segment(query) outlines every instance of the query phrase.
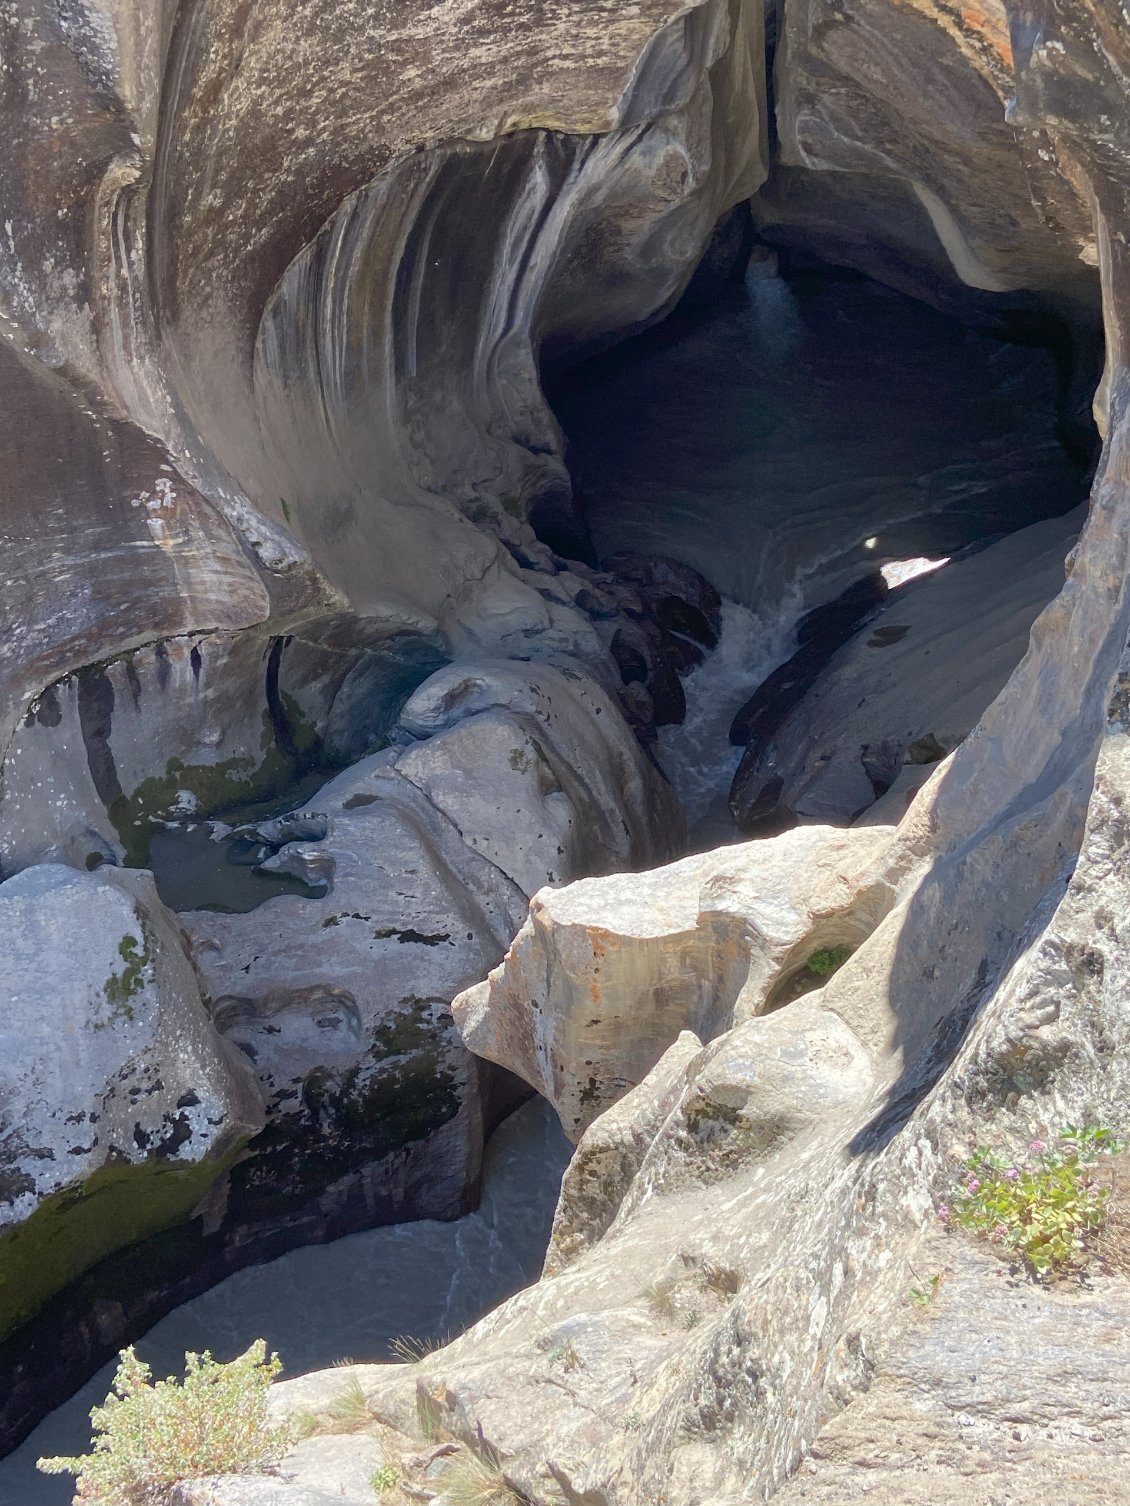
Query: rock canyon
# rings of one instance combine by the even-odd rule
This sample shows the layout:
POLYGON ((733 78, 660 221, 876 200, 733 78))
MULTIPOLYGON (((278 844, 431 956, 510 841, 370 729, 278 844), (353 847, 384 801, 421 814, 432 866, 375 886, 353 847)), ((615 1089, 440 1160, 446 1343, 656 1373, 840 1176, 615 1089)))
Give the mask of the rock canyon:
POLYGON ((540 1506, 736 1506, 743 1502, 1130 1502, 1129 1177, 1113 1157, 1106 1253, 1071 1283, 1038 1281, 938 1219, 971 1152, 1054 1142, 1064 1125, 1130 1132, 1130 657, 1130 15, 1112 0, 439 0, 3 0, 0 4, 0 542, 0 1455, 0 1506, 68 1501, 69 1484, 34 1477, 34 1454, 57 1451, 43 1419, 145 1331, 231 1291, 231 1356, 262 1332, 288 1366, 271 1404, 297 1441, 275 1472, 181 1482, 172 1506, 315 1506, 376 1500, 540 1506), (296 1364, 286 1326, 313 1334, 296 1364))

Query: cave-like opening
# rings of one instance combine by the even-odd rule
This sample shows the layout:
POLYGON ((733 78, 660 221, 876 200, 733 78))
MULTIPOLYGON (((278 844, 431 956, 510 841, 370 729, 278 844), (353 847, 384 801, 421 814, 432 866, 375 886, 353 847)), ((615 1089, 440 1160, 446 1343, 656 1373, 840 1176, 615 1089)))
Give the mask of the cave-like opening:
MULTIPOLYGON (((656 753, 684 805, 694 849, 779 827, 793 818, 849 821, 929 749, 948 752, 1021 657, 1032 618, 1058 590, 1057 566, 1077 535, 1098 443, 1088 401, 1099 374, 1089 314, 1076 322, 1024 295, 939 294, 938 307, 851 270, 756 245, 748 267, 702 293, 697 283, 664 322, 549 379, 549 396, 566 435, 576 494, 577 519, 541 524, 551 546, 601 565, 627 552, 668 556, 701 572, 724 599, 719 647, 686 679, 687 717, 660 730, 656 753), (934 694, 924 697, 938 726, 916 724, 913 683, 891 688, 860 748, 887 745, 861 771, 862 791, 782 810, 774 798, 777 767, 821 757, 819 749, 769 749, 769 799, 759 789, 744 804, 731 783, 744 747, 747 767, 775 736, 819 737, 820 713, 785 720, 823 671, 822 689, 836 676, 830 657, 882 610, 875 649, 901 644, 895 667, 873 654, 876 677, 889 682, 925 670, 934 694), (1011 596, 1008 608, 939 577, 1011 536, 1040 524, 1027 549, 1015 544, 998 559, 1011 596), (756 741, 735 716, 765 682, 756 741), (908 624, 892 620, 936 571, 933 593, 908 624), (952 635, 943 616, 961 607, 963 632, 952 635), (808 644, 796 674, 778 668, 808 644), (969 670, 980 644, 984 649, 982 673, 969 670)), ((997 576, 988 559, 979 567, 983 588, 997 576)), ((795 797, 800 768, 788 771, 795 797)))

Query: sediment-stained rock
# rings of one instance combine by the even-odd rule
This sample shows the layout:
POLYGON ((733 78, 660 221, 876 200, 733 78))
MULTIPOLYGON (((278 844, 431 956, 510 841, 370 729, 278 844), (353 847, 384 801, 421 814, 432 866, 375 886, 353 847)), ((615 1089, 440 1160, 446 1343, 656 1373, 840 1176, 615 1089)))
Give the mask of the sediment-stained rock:
MULTIPOLYGON (((786 1500, 853 1500, 862 1479, 880 1500, 962 1499, 1008 1475, 1062 1479, 1081 1463, 1081 1438, 1088 1438, 1118 1501, 1127 1444, 1111 1404, 1122 1370, 1116 1338, 1130 1309, 1125 1279, 1097 1273, 1086 1296, 1027 1291, 998 1260, 968 1249, 963 1233, 940 1239, 934 1203, 945 1201, 978 1141, 1021 1156, 1033 1135, 1051 1139, 1064 1122, 1122 1123, 1129 1016, 1125 971, 1125 797, 1129 772, 1125 685, 1120 682, 1099 756, 1082 852, 1032 877, 1044 894, 995 979, 983 963, 979 992, 939 1011, 929 972, 954 967, 940 946, 924 955, 915 946, 939 914, 929 879, 904 867, 907 847, 929 830, 944 799, 939 781, 922 798, 935 816, 889 839, 888 872, 907 875, 906 898, 819 993, 739 1025, 672 1071, 673 1059, 607 1113, 609 1143, 630 1143, 633 1130, 652 1141, 609 1227, 560 1269, 483 1320, 465 1337, 400 1374, 369 1366, 354 1372, 374 1416, 402 1431, 408 1458, 423 1425, 473 1452, 489 1447, 509 1482, 534 1501, 565 1495, 644 1503, 663 1490, 688 1501, 786 1500), (941 1276, 934 1302, 925 1309, 913 1298, 941 1276)), ((334 1371, 281 1388, 281 1409, 316 1410, 349 1381, 334 1371)), ((965 907, 943 913, 969 965, 968 939, 984 917, 965 907)), ((1034 851, 1039 831, 1056 842, 1054 790, 1015 857, 1034 851)), ((605 1132, 599 1119, 587 1134, 595 1146, 605 1132)), ((1080 1500, 1102 1499, 1085 1480, 1080 1500)))
POLYGON ((0 885, 0 923, 4 936, 0 981, 5 1001, 0 1036, 0 1339, 30 1316, 57 1290, 116 1249, 186 1219, 264 1121, 263 1106, 246 1063, 216 1034, 173 918, 158 901, 150 875, 116 872, 84 874, 62 865, 35 866, 0 885))
POLYGON ((1017 72, 1056 35, 1050 16, 1013 26, 1010 8, 998 0, 960 14, 930 0, 903 5, 883 0, 852 0, 830 20, 819 4, 787 0, 775 69, 780 156, 789 173, 756 212, 768 227, 800 221, 807 244, 873 274, 910 278, 929 296, 929 273, 982 290, 1039 289, 1085 299, 1092 296, 1096 250, 1085 185, 1050 121, 1023 119, 1014 102, 1017 72), (812 173, 851 174, 846 193, 833 184, 823 197, 812 173))
POLYGON ((886 831, 848 832, 813 827, 785 834, 774 841, 724 848, 647 873, 588 880, 539 894, 504 960, 486 981, 457 998, 452 1009, 468 1048, 520 1075, 554 1104, 570 1137, 578 1138, 601 1112, 643 1079, 683 1029, 709 1041, 739 1020, 762 1013, 820 948, 857 945, 876 925, 891 896, 869 877, 868 866, 886 842, 886 831))
POLYGON ((268 1107, 269 1129, 233 1187, 226 1212, 234 1224, 258 1218, 288 1222, 332 1217, 340 1228, 399 1216, 450 1217, 467 1210, 477 1187, 484 1125, 495 1075, 467 1055, 452 1024, 449 1001, 501 957, 534 889, 584 873, 646 863, 673 851, 682 829, 673 796, 603 692, 579 672, 502 662, 451 666, 434 674, 409 698, 392 736, 401 744, 371 755, 329 782, 301 811, 245 828, 273 851, 260 866, 304 880, 311 896, 278 896, 241 915, 195 911, 183 916, 219 1030, 251 1058, 268 1107))

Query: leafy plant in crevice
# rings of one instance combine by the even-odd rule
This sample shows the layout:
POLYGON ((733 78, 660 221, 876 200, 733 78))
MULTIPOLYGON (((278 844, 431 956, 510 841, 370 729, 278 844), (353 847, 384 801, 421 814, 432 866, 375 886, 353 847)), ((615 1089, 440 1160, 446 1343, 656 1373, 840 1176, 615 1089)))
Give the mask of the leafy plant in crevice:
POLYGON ((178 1482, 212 1475, 269 1473, 286 1452, 291 1440, 290 1429, 271 1422, 266 1401, 269 1387, 282 1368, 277 1355, 268 1354, 265 1341, 257 1340, 244 1354, 227 1364, 214 1361, 209 1353, 185 1355, 186 1371, 183 1383, 172 1377, 154 1382, 148 1365, 138 1360, 132 1347, 122 1352, 111 1392, 104 1403, 90 1412, 93 1429, 92 1452, 83 1455, 39 1459, 37 1468, 49 1474, 71 1473, 77 1477, 76 1500, 87 1506, 156 1506, 178 1482))
POLYGON ((923 1307, 929 1306, 936 1296, 940 1288, 942 1280, 942 1273, 937 1272, 925 1280, 919 1279, 919 1285, 912 1286, 909 1291, 909 1298, 916 1306, 923 1307))
POLYGON ((806 966, 809 972, 818 978, 828 978, 841 968, 852 954, 853 948, 843 943, 817 949, 807 959, 806 966))
POLYGON ((375 1494, 382 1495, 397 1487, 400 1481, 400 1472, 394 1464, 386 1463, 376 1470, 371 1478, 370 1483, 375 1494))
POLYGON ((1086 1254, 1088 1237, 1104 1222, 1110 1192, 1095 1177, 1099 1157, 1125 1149, 1108 1128, 1067 1126, 1052 1146, 1037 1138, 1028 1145, 1031 1164, 1023 1165, 981 1146, 964 1164, 962 1181, 950 1203, 939 1206, 938 1215, 948 1227, 962 1228, 986 1238, 1023 1262, 1034 1276, 1046 1278, 1080 1267, 1086 1254))

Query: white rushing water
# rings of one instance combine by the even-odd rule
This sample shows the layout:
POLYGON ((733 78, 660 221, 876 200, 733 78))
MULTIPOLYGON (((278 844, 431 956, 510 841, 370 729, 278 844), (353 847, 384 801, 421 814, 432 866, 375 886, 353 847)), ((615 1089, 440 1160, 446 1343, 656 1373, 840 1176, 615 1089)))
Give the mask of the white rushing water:
MULTIPOLYGON (((431 1343, 456 1334, 539 1275, 561 1179, 570 1148, 551 1107, 537 1098, 514 1113, 492 1137, 485 1156, 483 1197, 479 1210, 453 1223, 424 1221, 368 1231, 326 1245, 301 1248, 268 1263, 240 1271, 168 1315, 137 1343, 137 1351, 158 1376, 182 1372, 184 1352, 210 1350, 220 1360, 229 1360, 261 1336, 281 1355, 288 1376, 326 1367, 343 1358, 361 1362, 387 1359, 391 1339, 404 1336, 431 1343)), ((89 1446, 89 1409, 105 1399, 116 1365, 110 1364, 43 1422, 20 1448, 0 1463, 0 1506, 69 1506, 73 1484, 70 1476, 47 1477, 34 1469, 37 1456, 82 1452, 89 1446)))
POLYGON ((657 756, 683 808, 687 820, 689 852, 699 851, 738 839, 728 805, 729 788, 743 750, 729 743, 729 729, 735 713, 771 672, 794 652, 796 623, 804 608, 802 591, 795 585, 765 617, 734 601, 723 601, 721 634, 715 650, 683 681, 688 711, 682 724, 658 730, 657 756))
MULTIPOLYGON (((807 597, 825 562, 816 560, 811 570, 790 582, 772 608, 762 615, 735 601, 723 601, 721 631, 716 649, 683 681, 688 711, 682 724, 659 729, 656 753, 686 815, 689 852, 698 852, 739 839, 727 802, 731 783, 744 749, 729 744, 729 728, 736 712, 772 672, 796 650, 796 624, 813 603, 807 597)), ((892 593, 947 564, 946 558, 917 557, 885 564, 881 571, 892 593)))

